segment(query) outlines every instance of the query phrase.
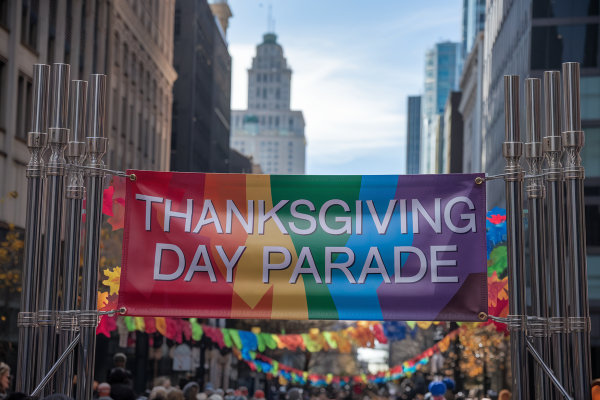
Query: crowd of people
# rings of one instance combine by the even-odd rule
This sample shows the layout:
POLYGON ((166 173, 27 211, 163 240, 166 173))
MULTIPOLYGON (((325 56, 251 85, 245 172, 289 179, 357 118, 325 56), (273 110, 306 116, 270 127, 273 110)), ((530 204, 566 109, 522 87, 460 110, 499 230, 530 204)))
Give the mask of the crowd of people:
MULTIPOLYGON (((258 389, 251 392, 244 386, 226 390, 215 388, 211 382, 205 384, 203 390, 198 382, 185 378, 181 379, 173 386, 169 377, 159 377, 154 380, 152 388, 141 394, 136 394, 132 388, 132 374, 126 368, 126 356, 120 352, 114 356, 114 367, 109 372, 107 382, 94 382, 94 400, 487 400, 486 396, 473 391, 466 393, 456 390, 455 382, 451 378, 435 379, 428 384, 423 374, 418 373, 410 379, 406 379, 394 388, 390 385, 384 384, 379 385, 360 383, 333 385, 322 387, 290 385, 281 385, 278 379, 266 380, 265 391, 258 389)), ((10 366, 0 361, 0 400, 34 400, 24 393, 10 392, 11 383, 10 366)), ((593 400, 600 400, 600 380, 594 380, 592 394, 593 400)), ((511 400, 511 393, 507 390, 503 390, 490 400, 511 400)), ((50 400, 73 400, 62 394, 54 394, 44 398, 50 400)))

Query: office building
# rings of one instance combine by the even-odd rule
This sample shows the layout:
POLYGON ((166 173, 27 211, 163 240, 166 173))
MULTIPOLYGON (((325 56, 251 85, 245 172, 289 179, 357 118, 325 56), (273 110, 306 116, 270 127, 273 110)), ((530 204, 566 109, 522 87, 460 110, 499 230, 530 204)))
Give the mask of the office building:
POLYGON ((478 33, 484 31, 485 23, 486 0, 463 0, 462 31, 462 56, 463 60, 467 58, 473 47, 478 33))
MULTIPOLYGON (((581 109, 582 127, 585 132, 585 143, 581 155, 586 174, 584 184, 586 221, 587 261, 589 284, 590 312, 593 327, 600 325, 600 156, 600 77, 598 29, 600 24, 599 0, 581 0, 565 1, 543 0, 513 1, 487 0, 484 46, 483 104, 483 170, 490 174, 502 173, 506 163, 504 158, 500 156, 502 143, 505 137, 504 128, 504 98, 503 75, 520 75, 522 93, 525 78, 542 78, 545 70, 561 70, 562 62, 579 62, 581 69, 581 109)), ((505 207, 504 181, 489 181, 487 188, 488 209, 497 206, 505 207)), ((600 373, 600 332, 592 328, 591 337, 592 374, 597 377, 600 373)), ((521 138, 525 142, 525 111, 521 106, 521 138)), ((521 103, 525 97, 521 92, 521 103)), ((524 159, 522 165, 527 166, 524 159)))
POLYGON ((484 33, 479 31, 471 51, 465 60, 463 66, 463 71, 459 83, 459 87, 462 94, 458 112, 462 114, 464 130, 463 131, 463 159, 462 172, 467 173, 482 172, 481 162, 482 158, 482 89, 483 67, 483 43, 484 33))
POLYGON ((107 83, 105 135, 109 140, 109 147, 104 159, 108 168, 119 170, 129 168, 168 170, 171 129, 171 89, 177 75, 172 67, 173 53, 172 38, 175 0, 148 2, 136 0, 110 1, 69 0, 41 1, 15 0, 0 2, 0 133, 0 198, 5 199, 0 205, 0 221, 24 228, 27 185, 25 173, 29 158, 26 142, 31 123, 32 81, 33 63, 68 63, 71 67, 71 79, 88 80, 91 73, 107 74, 107 83))
MULTIPOLYGON (((230 126, 231 78, 231 58, 229 54, 224 30, 218 17, 214 16, 206 0, 182 0, 176 2, 174 33, 174 64, 179 76, 173 88, 173 116, 171 150, 171 170, 183 172, 229 172, 230 152, 229 134, 230 126)), ((219 6, 228 7, 226 2, 219 2, 219 6)))
POLYGON ((442 158, 441 172, 446 174, 453 173, 462 173, 463 159, 463 117, 459 111, 459 107, 461 100, 462 93, 458 92, 452 91, 448 97, 445 107, 443 118, 444 119, 441 149, 441 160, 442 158))
POLYGON ((420 172, 428 174, 441 172, 436 168, 440 165, 438 161, 439 154, 437 145, 441 139, 436 135, 440 132, 436 116, 442 115, 449 93, 458 89, 461 58, 461 43, 443 42, 437 44, 431 49, 426 52, 425 65, 425 91, 422 99, 421 118, 420 172))
POLYGON ((406 169, 406 174, 419 174, 420 139, 421 131, 421 96, 409 96, 407 104, 407 131, 406 129, 407 144, 406 148, 407 152, 406 158, 407 162, 406 169))
POLYGON ((277 41, 277 36, 273 33, 268 33, 263 36, 263 42, 257 46, 257 52, 248 71, 248 110, 232 110, 231 147, 248 156, 252 156, 254 162, 260 165, 263 172, 267 174, 305 174, 305 151, 306 143, 304 133, 305 124, 302 111, 290 110, 292 71, 284 57, 282 46, 277 41))

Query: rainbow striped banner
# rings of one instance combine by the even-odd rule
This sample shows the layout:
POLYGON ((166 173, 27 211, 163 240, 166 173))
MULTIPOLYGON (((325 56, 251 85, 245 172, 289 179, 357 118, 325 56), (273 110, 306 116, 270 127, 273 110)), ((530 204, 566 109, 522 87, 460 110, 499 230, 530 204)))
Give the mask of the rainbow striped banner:
POLYGON ((482 320, 487 312, 485 184, 475 182, 482 174, 358 176, 290 176, 157 172, 130 170, 138 179, 127 182, 125 222, 119 306, 127 308, 127 315, 219 318, 468 321, 482 320))

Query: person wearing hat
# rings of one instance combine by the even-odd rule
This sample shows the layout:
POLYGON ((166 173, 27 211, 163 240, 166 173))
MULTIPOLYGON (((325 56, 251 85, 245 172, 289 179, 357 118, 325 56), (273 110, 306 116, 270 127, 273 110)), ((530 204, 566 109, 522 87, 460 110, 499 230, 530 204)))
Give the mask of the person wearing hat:
POLYGON ((253 399, 265 399, 265 395, 264 391, 260 390, 256 390, 254 394, 253 399))
POLYGON ((447 390, 446 386, 443 382, 439 381, 432 381, 428 386, 429 391, 431 394, 433 400, 444 400, 444 396, 447 390))
POLYGON ((454 381, 454 380, 448 377, 443 377, 442 382, 446 385, 447 389, 446 392, 444 396, 446 400, 455 400, 454 389, 455 391, 456 385, 454 381))
POLYGON ((126 369, 127 357, 124 353, 120 352, 114 355, 113 358, 114 367, 109 371, 107 378, 117 370, 122 370, 126 375, 128 380, 127 384, 131 386, 133 379, 131 371, 126 369))

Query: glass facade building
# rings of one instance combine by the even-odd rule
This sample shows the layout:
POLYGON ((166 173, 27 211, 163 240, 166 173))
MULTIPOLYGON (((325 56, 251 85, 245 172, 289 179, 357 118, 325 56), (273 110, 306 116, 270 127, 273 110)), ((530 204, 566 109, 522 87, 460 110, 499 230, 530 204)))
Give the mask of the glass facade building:
POLYGON ((458 90, 458 86, 460 74, 461 54, 461 43, 447 42, 438 43, 426 53, 425 72, 425 90, 422 101, 421 119, 420 173, 438 173, 436 160, 439 154, 438 142, 439 144, 437 121, 436 117, 443 114, 447 98, 450 92, 458 90))
POLYGON ((483 31, 485 26, 485 18, 486 0, 463 0, 462 32, 462 56, 464 60, 472 50, 478 32, 483 31))
POLYGON ((409 96, 407 104, 407 155, 406 160, 407 158, 406 174, 419 174, 419 160, 421 128, 421 96, 409 96))

